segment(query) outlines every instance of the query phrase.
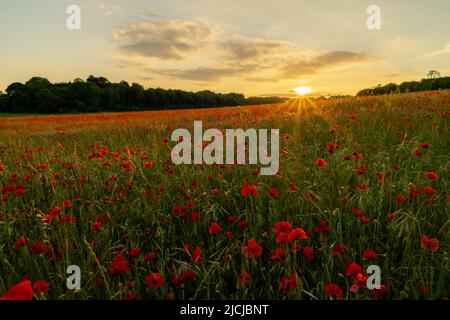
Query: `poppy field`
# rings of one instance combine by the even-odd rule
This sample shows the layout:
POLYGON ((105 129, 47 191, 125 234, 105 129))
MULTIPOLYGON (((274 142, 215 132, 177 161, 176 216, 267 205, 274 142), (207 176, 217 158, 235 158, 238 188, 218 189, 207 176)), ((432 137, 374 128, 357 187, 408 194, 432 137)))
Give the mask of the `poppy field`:
POLYGON ((449 252, 450 236, 450 91, 336 99, 292 99, 285 103, 259 106, 139 112, 0 118, 0 298, 5 299, 262 299, 343 300, 444 299, 449 296, 450 280, 449 252), (171 161, 171 133, 178 128, 192 128, 194 120, 202 120, 204 128, 275 128, 280 130, 280 169, 276 176, 262 176, 255 165, 174 165, 171 161), (381 285, 378 289, 367 289, 367 268, 372 265, 380 267, 381 285), (70 289, 67 285, 68 266, 79 266, 80 288, 70 289))

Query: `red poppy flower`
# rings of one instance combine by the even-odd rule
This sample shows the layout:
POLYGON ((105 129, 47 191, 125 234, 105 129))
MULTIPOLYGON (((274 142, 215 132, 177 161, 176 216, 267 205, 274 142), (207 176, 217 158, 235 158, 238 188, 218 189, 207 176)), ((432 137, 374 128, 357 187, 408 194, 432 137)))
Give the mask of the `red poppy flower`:
POLYGON ((243 220, 238 223, 238 227, 242 229, 246 229, 248 226, 248 222, 247 220, 243 220))
POLYGON ((329 232, 330 230, 328 223, 329 222, 325 219, 321 221, 318 226, 315 230, 316 233, 319 234, 326 232, 329 232))
POLYGON ((332 283, 329 283, 325 285, 325 290, 328 295, 333 298, 339 298, 341 301, 344 298, 342 289, 336 284, 332 283))
POLYGON ((19 189, 15 191, 15 194, 19 196, 21 196, 25 194, 26 194, 27 191, 24 189, 19 189))
POLYGON ((439 240, 436 239, 436 238, 432 238, 428 240, 428 246, 431 251, 435 253, 436 252, 438 251, 439 247, 439 240))
POLYGON ((44 164, 42 164, 42 163, 38 165, 37 169, 42 170, 43 170, 47 169, 48 165, 44 164))
POLYGON ((363 271, 362 267, 358 264, 354 262, 351 262, 348 266, 346 270, 346 273, 347 277, 356 277, 358 273, 363 273, 363 271))
POLYGON ((322 168, 326 167, 326 163, 325 159, 321 158, 318 158, 317 160, 316 158, 315 165, 322 168))
POLYGON ((44 254, 48 257, 51 257, 52 255, 52 251, 50 247, 46 245, 39 241, 36 241, 30 249, 29 248, 29 253, 38 255, 43 253, 44 254))
POLYGON ((190 263, 194 264, 195 263, 203 263, 204 260, 201 255, 202 253, 202 248, 200 247, 196 247, 190 258, 190 263))
POLYGON ((175 275, 172 279, 171 281, 172 285, 176 288, 181 288, 181 287, 184 283, 184 279, 183 275, 175 275))
POLYGON ((403 195, 400 194, 396 196, 396 203, 399 205, 403 203, 406 199, 407 198, 403 195))
POLYGON ((214 223, 210 225, 209 229, 209 233, 210 235, 214 235, 220 233, 222 230, 223 229, 219 227, 218 223, 214 223))
POLYGON ((438 178, 437 174, 434 172, 426 172, 425 171, 424 176, 427 178, 431 180, 436 181, 438 178))
POLYGON ((439 240, 435 238, 429 238, 425 235, 422 235, 421 241, 421 245, 423 249, 429 248, 434 253, 438 251, 439 247, 439 240))
POLYGON ((340 244, 337 244, 333 247, 332 256, 343 255, 345 253, 346 249, 344 245, 340 244))
POLYGON ((150 162, 144 162, 144 166, 147 168, 152 168, 156 162, 157 161, 152 161, 150 162))
POLYGON ((57 214, 61 212, 61 208, 58 206, 54 206, 50 212, 50 216, 51 215, 56 217, 56 213, 57 214))
POLYGON ((378 182, 380 183, 384 180, 385 176, 385 174, 381 172, 378 172, 376 177, 378 182))
POLYGON ((101 232, 102 228, 102 224, 99 222, 97 221, 93 223, 92 227, 94 231, 101 232))
POLYGON ((118 253, 114 258, 110 267, 108 271, 113 275, 118 275, 125 274, 129 272, 128 263, 126 259, 123 255, 124 254, 118 253))
POLYGON ((248 197, 250 195, 255 197, 259 194, 258 193, 256 186, 250 185, 249 186, 246 182, 243 187, 241 191, 241 195, 244 197, 248 197))
POLYGON ((146 261, 146 262, 154 260, 156 256, 154 252, 149 252, 145 254, 144 257, 144 261, 146 261))
POLYGON ((363 252, 363 257, 368 260, 378 260, 378 254, 376 253, 377 252, 371 249, 368 249, 363 252))
POLYGON ((24 237, 20 238, 20 239, 16 241, 15 246, 15 250, 18 250, 24 246, 25 246, 31 241, 28 238, 24 237))
POLYGON ((388 289, 387 285, 383 284, 381 284, 379 289, 374 289, 372 292, 374 295, 378 300, 382 299, 382 297, 386 296, 388 293, 388 289))
POLYGON ((429 289, 426 287, 420 287, 419 290, 420 293, 425 294, 429 292, 429 289))
POLYGON ((141 249, 137 247, 135 248, 130 249, 129 254, 129 258, 135 258, 139 256, 141 252, 141 249))
POLYGON ((280 261, 284 259, 286 254, 284 249, 282 248, 277 248, 274 253, 273 252, 270 258, 270 259, 276 261, 280 261))
POLYGON ((284 244, 288 243, 289 239, 288 241, 288 234, 286 233, 281 233, 277 235, 276 239, 276 243, 277 245, 280 244, 284 244))
POLYGON ((428 241, 428 237, 426 235, 422 235, 421 240, 421 245, 422 249, 425 249, 427 247, 428 241))
POLYGON ((269 193, 270 196, 273 197, 277 198, 279 196, 279 192, 278 189, 274 188, 270 188, 269 193))
POLYGON ((362 183, 358 184, 357 188, 361 190, 365 191, 369 188, 367 186, 364 182, 360 182, 362 183))
POLYGON ((304 239, 307 237, 306 232, 300 228, 295 228, 289 233, 288 237, 288 241, 292 241, 304 239))
POLYGON ((426 194, 431 196, 434 195, 435 191, 432 187, 424 187, 423 191, 425 192, 423 193, 427 193, 426 194))
POLYGON ((165 279, 158 273, 152 273, 148 275, 147 279, 147 283, 149 287, 153 289, 157 289, 163 286, 165 282, 165 279))
POLYGON ((283 276, 280 283, 280 289, 284 292, 282 293, 286 294, 291 290, 298 288, 300 285, 300 280, 298 280, 296 275, 294 274, 293 274, 288 277, 284 276, 283 276))
POLYGON ((350 289, 351 292, 356 293, 361 289, 364 288, 366 288, 366 285, 368 277, 366 274, 362 273, 358 273, 355 277, 354 283, 352 285, 350 289))
POLYGON ((250 278, 251 276, 249 272, 242 272, 239 276, 237 280, 238 287, 239 286, 248 285, 250 282, 250 278))
POLYGON ((414 186, 410 188, 409 197, 411 199, 416 199, 421 193, 421 192, 420 188, 419 188, 415 186, 414 186))
POLYGON ((255 239, 251 239, 247 241, 247 245, 243 248, 244 253, 246 254, 249 259, 260 257, 262 253, 262 247, 257 243, 255 239))
POLYGON ((358 208, 355 208, 352 210, 355 215, 359 217, 360 217, 364 216, 363 212, 358 208))
POLYGON ((48 294, 49 290, 49 286, 47 282, 43 280, 38 280, 40 281, 36 281, 33 286, 34 290, 34 292, 36 295, 40 295, 41 293, 46 294, 48 294))
POLYGON ((31 286, 31 281, 27 280, 26 280, 10 288, 8 291, 0 300, 32 300, 33 298, 33 290, 31 286))
POLYGON ((275 228, 274 228, 276 233, 278 234, 283 233, 289 233, 292 229, 291 223, 282 221, 283 222, 278 222, 275 224, 275 228))
POLYGON ((370 219, 367 217, 361 217, 360 219, 361 223, 366 224, 366 225, 370 224, 370 219))
POLYGON ((309 246, 305 246, 303 250, 303 254, 305 255, 306 259, 310 261, 314 260, 314 252, 313 248, 309 246))

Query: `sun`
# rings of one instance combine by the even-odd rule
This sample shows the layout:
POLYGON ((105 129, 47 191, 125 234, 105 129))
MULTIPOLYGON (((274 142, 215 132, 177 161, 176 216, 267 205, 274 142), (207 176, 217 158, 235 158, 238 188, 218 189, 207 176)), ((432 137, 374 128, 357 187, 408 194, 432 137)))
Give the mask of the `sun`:
POLYGON ((295 87, 294 92, 295 92, 299 95, 302 96, 307 94, 311 92, 312 91, 311 87, 303 86, 301 86, 296 88, 295 87))

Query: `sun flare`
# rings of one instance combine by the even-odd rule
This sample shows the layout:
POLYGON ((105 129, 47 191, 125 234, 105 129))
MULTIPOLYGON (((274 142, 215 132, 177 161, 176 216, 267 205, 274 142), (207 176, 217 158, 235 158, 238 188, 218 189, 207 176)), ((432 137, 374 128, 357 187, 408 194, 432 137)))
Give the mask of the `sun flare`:
POLYGON ((312 91, 311 87, 303 86, 301 86, 296 88, 295 87, 294 92, 295 92, 299 95, 302 96, 307 94, 311 92, 312 91))

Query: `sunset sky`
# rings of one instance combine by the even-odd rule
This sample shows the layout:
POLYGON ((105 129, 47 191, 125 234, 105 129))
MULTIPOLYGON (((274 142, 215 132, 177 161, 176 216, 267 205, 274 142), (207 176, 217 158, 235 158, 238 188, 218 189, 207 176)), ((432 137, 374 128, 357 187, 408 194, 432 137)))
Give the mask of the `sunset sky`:
POLYGON ((224 1, 202 0, 63 0, 21 0, 17 1, 2 1, 0 5, 0 90, 4 91, 11 82, 24 82, 33 76, 43 76, 53 82, 70 81, 78 77, 85 79, 88 75, 104 76, 113 81, 125 80, 140 83, 146 87, 176 88, 197 91, 206 89, 221 92, 239 92, 249 95, 289 94, 297 86, 310 86, 315 94, 354 94, 360 89, 382 83, 421 80, 431 68, 440 71, 442 75, 450 75, 450 0, 413 1, 371 0, 310 1, 294 0, 228 0, 224 1), (81 30, 70 31, 66 27, 66 8, 73 4, 81 6, 81 30), (367 7, 374 4, 381 8, 382 30, 370 30, 366 27, 367 7))

